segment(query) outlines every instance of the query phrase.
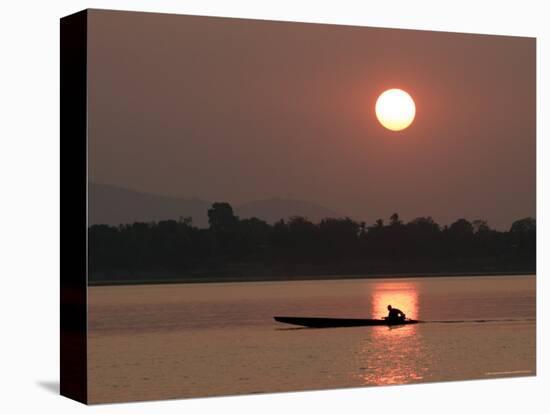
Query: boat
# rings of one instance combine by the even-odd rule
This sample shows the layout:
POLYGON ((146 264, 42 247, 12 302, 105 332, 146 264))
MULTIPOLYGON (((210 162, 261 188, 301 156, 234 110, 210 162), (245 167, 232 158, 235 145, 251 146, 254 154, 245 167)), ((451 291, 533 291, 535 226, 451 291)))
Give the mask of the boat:
POLYGON ((302 317, 280 316, 274 316, 274 320, 278 322, 305 327, 316 328, 356 327, 363 326, 396 326, 414 324, 418 323, 420 321, 409 319, 398 320, 378 319, 339 318, 315 317, 302 317))

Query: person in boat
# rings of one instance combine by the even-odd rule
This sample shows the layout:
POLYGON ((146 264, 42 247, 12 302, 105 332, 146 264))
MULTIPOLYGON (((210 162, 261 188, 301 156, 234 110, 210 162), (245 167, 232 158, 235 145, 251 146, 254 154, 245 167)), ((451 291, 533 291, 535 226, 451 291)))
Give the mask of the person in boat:
POLYGON ((389 313, 386 319, 390 321, 404 321, 406 317, 406 315, 400 310, 396 308, 394 308, 390 305, 388 305, 387 308, 389 313))

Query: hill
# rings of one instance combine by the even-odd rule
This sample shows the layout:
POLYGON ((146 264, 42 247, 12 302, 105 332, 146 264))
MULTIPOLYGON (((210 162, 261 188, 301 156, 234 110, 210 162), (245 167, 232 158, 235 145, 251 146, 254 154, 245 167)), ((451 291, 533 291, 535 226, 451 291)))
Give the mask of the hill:
MULTIPOLYGON (((89 183, 89 225, 98 224, 105 224, 114 225, 138 222, 146 222, 192 217, 194 226, 203 228, 208 227, 208 219, 207 212, 213 202, 194 198, 173 197, 151 194, 109 185, 94 183, 89 183)), ((303 216, 314 222, 326 217, 342 217, 343 215, 319 205, 301 200, 294 200, 279 198, 268 199, 249 202, 235 207, 235 214, 241 218, 256 217, 270 223, 293 216, 303 216)))

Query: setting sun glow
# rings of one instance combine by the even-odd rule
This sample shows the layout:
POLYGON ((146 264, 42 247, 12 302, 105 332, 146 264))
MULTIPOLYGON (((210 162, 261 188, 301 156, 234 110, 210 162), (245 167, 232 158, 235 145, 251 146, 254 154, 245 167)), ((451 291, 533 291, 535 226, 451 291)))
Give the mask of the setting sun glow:
POLYGON ((389 89, 384 92, 378 97, 375 108, 376 115, 380 123, 386 128, 393 131, 399 131, 408 127, 414 121, 416 110, 414 101, 408 93, 400 89, 389 89))

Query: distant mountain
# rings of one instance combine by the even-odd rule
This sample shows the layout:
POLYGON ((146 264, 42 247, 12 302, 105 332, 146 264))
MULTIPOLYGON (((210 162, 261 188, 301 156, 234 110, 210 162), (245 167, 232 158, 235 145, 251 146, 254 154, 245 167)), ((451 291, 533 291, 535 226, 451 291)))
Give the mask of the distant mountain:
POLYGON ((207 209, 211 206, 210 202, 198 199, 192 199, 180 198, 149 194, 108 185, 93 183, 89 183, 89 225, 96 224, 107 224, 114 225, 138 222, 161 221, 159 220, 173 219, 177 220, 181 217, 192 217, 194 225, 201 227, 208 227, 207 209))
MULTIPOLYGON (((208 227, 208 220, 207 211, 211 206, 212 202, 194 198, 185 198, 164 196, 145 193, 104 184, 89 183, 89 225, 98 224, 116 225, 137 222, 144 222, 177 219, 181 217, 192 217, 194 225, 200 227, 208 227)), ((319 205, 304 201, 275 198, 245 203, 239 206, 234 206, 235 214, 241 218, 255 217, 271 223, 294 216, 303 216, 312 221, 318 221, 326 217, 343 217, 343 215, 319 205)))
POLYGON ((343 215, 314 203, 304 201, 279 198, 268 199, 250 202, 240 205, 235 208, 235 214, 241 218, 257 217, 271 224, 281 219, 286 219, 292 216, 302 216, 307 218, 311 221, 317 222, 324 218, 331 217, 343 217, 343 215))

